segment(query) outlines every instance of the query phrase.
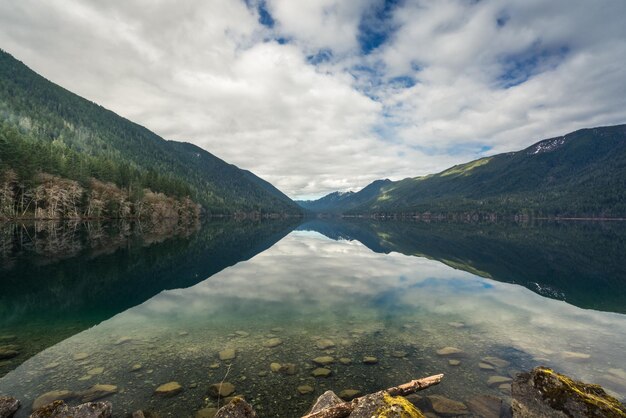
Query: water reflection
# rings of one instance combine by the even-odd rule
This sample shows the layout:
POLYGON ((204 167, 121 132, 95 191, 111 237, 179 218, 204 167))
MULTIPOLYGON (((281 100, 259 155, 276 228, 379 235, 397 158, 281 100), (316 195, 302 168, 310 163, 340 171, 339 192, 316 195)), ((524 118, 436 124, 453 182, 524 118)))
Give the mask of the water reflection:
POLYGON ((264 416, 297 416, 307 409, 315 395, 329 389, 340 391, 351 387, 366 393, 431 373, 446 372, 445 382, 430 391, 463 401, 481 393, 507 397, 507 378, 517 371, 545 363, 575 377, 602 384, 622 398, 626 397, 626 318, 621 314, 584 310, 560 300, 547 299, 523 287, 488 279, 426 257, 375 253, 357 240, 334 240, 312 231, 294 231, 268 250, 220 272, 190 288, 165 291, 146 302, 42 352, 0 380, 0 392, 11 392, 29 404, 37 395, 52 390, 82 391, 97 383, 117 385, 119 392, 111 397, 119 417, 140 407, 155 410, 166 416, 189 416, 203 407, 216 406, 216 401, 206 395, 207 385, 225 380, 234 384, 236 393, 244 395, 264 416), (332 355, 331 376, 324 378, 312 377, 313 357, 332 355), (177 380, 185 390, 174 398, 164 399, 152 395, 157 385, 177 380), (452 365, 448 356, 437 355, 437 350, 451 345, 463 351, 459 365, 452 365), (292 374, 270 372, 272 362, 294 365, 292 374), (218 353, 227 348, 235 349, 236 358, 220 361, 218 353), (484 357, 497 357, 500 361, 488 368, 478 366, 484 357), (315 389, 311 395, 298 395, 296 387, 307 384, 315 389), (379 362, 370 366, 362 363, 363 356, 375 356, 379 362), (267 342, 279 338, 280 344, 270 348, 267 342), (492 376, 501 376, 495 385, 487 383, 492 376), (339 362, 339 358, 350 359, 349 365, 339 362), (332 344, 319 344, 328 339, 332 344))
POLYGON ((583 308, 626 313, 626 264, 621 261, 626 251, 626 222, 608 223, 563 223, 547 222, 536 224, 418 222, 371 221, 354 219, 342 221, 324 220, 314 220, 301 225, 299 229, 317 231, 333 239, 358 240, 373 251, 384 253, 395 252, 434 259, 458 269, 503 282, 519 284, 546 297, 562 300, 583 308))
POLYGON ((13 336, 11 344, 19 346, 20 355, 9 360, 0 360, 0 376, 41 350, 129 308, 144 302, 163 290, 193 286, 216 272, 267 249, 293 228, 295 221, 256 222, 255 221, 208 221, 201 229, 199 224, 184 225, 165 222, 155 225, 125 222, 113 223, 62 223, 50 222, 26 224, 4 224, 1 228, 2 255, 0 269, 0 336, 13 336))

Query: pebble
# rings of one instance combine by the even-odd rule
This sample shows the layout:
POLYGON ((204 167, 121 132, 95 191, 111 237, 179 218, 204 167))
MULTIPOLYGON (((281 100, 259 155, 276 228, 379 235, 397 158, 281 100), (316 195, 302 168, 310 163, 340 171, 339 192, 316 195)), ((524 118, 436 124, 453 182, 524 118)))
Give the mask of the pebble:
POLYGON ((272 338, 263 343, 263 346, 269 348, 273 348, 278 346, 282 344, 284 342, 279 338, 272 338))
POLYGON ((354 389, 346 389, 339 392, 338 396, 342 399, 346 401, 350 401, 358 396, 362 393, 358 390, 354 389))
POLYGON ((83 360, 89 357, 89 354, 84 352, 80 352, 73 355, 73 360, 78 361, 83 360))
POLYGON ((68 390, 55 390, 53 391, 47 392, 41 395, 35 399, 32 405, 32 409, 35 410, 40 408, 44 406, 57 400, 64 400, 72 398, 76 396, 76 393, 68 390))
POLYGON ((335 343, 332 340, 328 339, 321 339, 316 342, 316 344, 317 348, 323 350, 324 350, 335 347, 335 343))
POLYGON ((19 355, 20 353, 16 349, 12 348, 14 346, 4 346, 0 347, 0 359, 8 359, 13 358, 19 355))
POLYGON ((331 356, 319 356, 321 357, 317 357, 312 360, 315 363, 319 365, 324 366, 331 364, 335 362, 335 359, 331 356))
POLYGON ((218 363, 213 363, 209 365, 209 368, 212 369, 216 369, 220 368, 220 364, 218 363))
POLYGON ((304 395, 312 393, 314 390, 315 389, 311 386, 309 385, 302 385, 297 387, 297 390, 299 394, 304 395))
POLYGON ((222 383, 218 383, 210 385, 208 391, 209 395, 215 398, 219 398, 219 397, 223 398, 227 397, 231 395, 235 392, 235 386, 227 381, 222 383))
POLYGON ((114 394, 118 392, 117 386, 108 384, 96 384, 90 388, 80 394, 81 402, 91 402, 114 394))
POLYGON ((104 367, 95 367, 97 368, 93 368, 87 371, 87 374, 92 375, 99 375, 103 373, 104 371, 104 367))
POLYGON ((461 356, 465 354, 463 350, 460 349, 455 347, 445 347, 436 351, 437 355, 442 356, 461 356))
POLYGON ((512 382, 512 378, 505 376, 490 376, 487 382, 487 385, 492 387, 494 386, 498 386, 505 383, 509 383, 512 382))
POLYGON ((432 408, 436 414, 443 416, 449 416, 466 415, 470 412, 467 407, 464 403, 457 401, 452 400, 448 398, 438 395, 431 395, 427 397, 431 401, 432 408))
POLYGON ((277 363, 275 362, 270 364, 270 369, 271 371, 276 373, 279 372, 282 366, 280 363, 277 363))
POLYGON ((403 358, 407 356, 407 352, 403 351, 393 351, 391 354, 392 357, 399 358, 403 358))
POLYGON ((489 364, 482 362, 479 363, 479 368, 482 370, 494 370, 495 368, 495 367, 489 364))
POLYGON ((371 365, 376 364, 378 363, 378 359, 376 357, 370 356, 365 356, 362 361, 365 364, 371 365))
POLYGON ((236 350, 231 348, 227 348, 219 352, 219 359, 223 361, 232 360, 236 358, 236 350))
POLYGON ((501 358, 492 356, 482 357, 481 362, 486 363, 498 368, 504 368, 510 365, 510 362, 501 358))
POLYGON ((132 365, 130 371, 132 372, 136 372, 142 369, 143 366, 142 365, 137 363, 132 365))
POLYGON ((461 363, 461 361, 454 359, 451 359, 447 361, 450 366, 459 366, 461 363))
POLYGON ((177 395, 183 391, 183 387, 176 381, 172 381, 164 384, 156 388, 155 395, 165 397, 169 397, 177 395))
POLYGON ((199 410, 195 413, 194 418, 214 418, 217 413, 218 409, 211 407, 207 407, 209 408, 204 408, 199 410))
POLYGON ((235 334, 240 337, 244 338, 249 336, 250 334, 248 332, 242 331, 235 331, 235 334))
POLYGON ((348 365, 352 364, 352 359, 343 357, 341 358, 339 358, 339 362, 343 365, 348 365))
POLYGON ((315 377, 327 377, 331 375, 332 373, 332 371, 330 369, 326 368, 317 368, 313 370, 312 375, 315 377))
POLYGON ((44 366, 44 369, 48 370, 56 368, 61 364, 57 362, 53 362, 44 366))

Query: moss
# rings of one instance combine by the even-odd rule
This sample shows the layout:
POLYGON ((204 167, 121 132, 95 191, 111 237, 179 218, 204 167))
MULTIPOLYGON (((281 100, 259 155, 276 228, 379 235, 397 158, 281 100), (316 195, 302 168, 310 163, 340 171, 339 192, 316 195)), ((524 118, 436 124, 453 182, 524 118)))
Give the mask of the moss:
POLYGON ((621 402, 606 393, 600 385, 588 384, 574 380, 566 376, 560 374, 548 368, 540 367, 534 370, 533 377, 533 383, 536 388, 540 388, 543 394, 544 400, 553 408, 567 413, 567 408, 566 404, 569 399, 585 406, 589 416, 596 416, 600 413, 607 417, 626 418, 626 410, 621 402))
POLYGON ((376 413, 378 418, 425 418, 423 414, 410 402, 405 398, 400 396, 394 397, 386 393, 384 393, 383 400, 384 406, 378 409, 376 413))

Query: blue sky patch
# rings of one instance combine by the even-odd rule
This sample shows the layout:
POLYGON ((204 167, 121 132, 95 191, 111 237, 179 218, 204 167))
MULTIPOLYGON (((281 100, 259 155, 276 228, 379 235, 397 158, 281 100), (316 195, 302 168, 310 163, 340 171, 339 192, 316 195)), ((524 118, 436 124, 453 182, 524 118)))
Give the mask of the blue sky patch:
POLYGON ((359 30, 358 39, 360 47, 362 53, 366 55, 380 46, 385 43, 391 34, 396 29, 391 26, 391 19, 394 10, 402 4, 404 0, 380 0, 364 13, 359 24, 359 30))
POLYGON ((502 71, 497 80, 505 88, 513 87, 522 84, 534 76, 541 73, 555 68, 562 63, 570 52, 570 48, 565 45, 554 47, 542 47, 540 42, 536 42, 527 50, 517 54, 506 55, 501 59, 502 71))
POLYGON ((329 49, 321 49, 315 54, 307 56, 307 60, 310 64, 315 65, 326 62, 331 60, 333 56, 332 51, 329 49))

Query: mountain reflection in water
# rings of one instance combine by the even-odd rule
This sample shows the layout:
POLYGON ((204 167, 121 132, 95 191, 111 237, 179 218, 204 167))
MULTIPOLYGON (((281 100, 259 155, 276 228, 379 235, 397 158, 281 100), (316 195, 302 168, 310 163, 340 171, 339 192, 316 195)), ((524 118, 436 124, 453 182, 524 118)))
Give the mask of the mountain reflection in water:
MULTIPOLYGON (((135 251, 131 263, 120 263, 114 256, 121 251, 91 259, 78 256, 49 266, 68 263, 66 275, 81 263, 88 263, 92 276, 84 276, 88 283, 102 275, 93 269, 100 263, 117 265, 110 287, 97 285, 98 294, 92 297, 92 306, 106 306, 112 318, 49 347, 0 379, 0 390, 23 399, 26 405, 42 393, 52 390, 82 391, 96 383, 113 384, 122 390, 109 398, 116 406, 116 417, 140 408, 158 411, 164 416, 190 416, 198 409, 216 404, 206 396, 206 386, 226 378, 256 407, 261 416, 299 416, 322 391, 352 388, 369 392, 440 371, 446 374, 443 384, 429 390, 464 402, 481 393, 507 398, 507 384, 488 385, 490 376, 507 377, 542 363, 581 379, 602 384, 620 398, 626 398, 626 317, 622 314, 624 277, 617 253, 625 242, 622 225, 479 225, 357 221, 335 222, 313 220, 286 235, 295 226, 291 223, 210 223, 187 237, 173 238, 135 251), (330 378, 312 378, 312 359, 323 354, 335 357, 330 378), (152 396, 156 386, 174 380, 186 388, 182 394, 166 400, 152 396), (437 350, 450 345, 463 350, 460 366, 453 366, 437 350), (294 376, 269 372, 271 362, 295 364, 294 376), (555 290, 559 301, 535 293, 532 282, 555 290), (499 357, 501 365, 488 370, 478 367, 484 357, 499 357), (220 361, 217 353, 227 347, 236 350, 235 360, 220 361), (298 396, 296 387, 305 384, 314 387, 313 394, 298 396), (126 304, 104 300, 122 297, 125 291, 135 292, 126 304), (375 356, 379 362, 373 366, 360 363, 363 356, 375 356), (334 345, 326 350, 318 348, 319 339, 330 339, 334 345), (265 344, 274 337, 281 341, 275 348, 265 344), (617 312, 582 309, 578 306, 610 309, 617 312), (348 366, 338 362, 339 357, 352 360, 348 366)), ((87 314, 89 305, 76 311, 63 311, 69 316, 87 314)), ((89 294, 87 286, 70 295, 74 299, 89 294)), ((55 293, 39 282, 46 297, 55 293)), ((74 286, 60 289, 71 292, 74 286)))

